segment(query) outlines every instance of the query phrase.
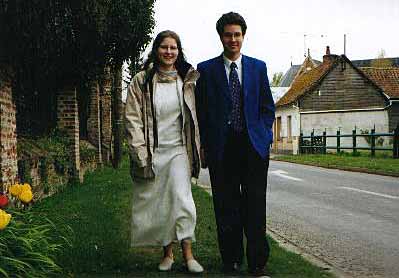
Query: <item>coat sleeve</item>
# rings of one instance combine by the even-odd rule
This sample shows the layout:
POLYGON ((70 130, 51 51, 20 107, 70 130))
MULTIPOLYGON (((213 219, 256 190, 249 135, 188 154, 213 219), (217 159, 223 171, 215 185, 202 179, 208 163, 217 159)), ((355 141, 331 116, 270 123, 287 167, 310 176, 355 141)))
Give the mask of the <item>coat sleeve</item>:
POLYGON ((260 85, 263 87, 261 91, 262 95, 261 110, 266 127, 270 128, 271 130, 275 117, 275 106, 270 87, 267 73, 267 69, 266 64, 263 64, 262 69, 262 76, 263 84, 260 85))
POLYGON ((202 149, 206 149, 207 145, 207 135, 206 124, 207 108, 206 87, 206 79, 205 72, 202 66, 198 65, 197 69, 200 74, 200 76, 196 83, 195 96, 196 107, 196 111, 199 129, 200 137, 200 143, 202 149))
POLYGON ((125 110, 125 124, 128 144, 130 152, 131 159, 136 163, 138 167, 143 167, 147 166, 147 161, 148 155, 144 131, 143 112, 145 102, 143 101, 144 93, 141 88, 144 86, 140 84, 139 72, 133 79, 128 88, 127 95, 126 105, 125 110))

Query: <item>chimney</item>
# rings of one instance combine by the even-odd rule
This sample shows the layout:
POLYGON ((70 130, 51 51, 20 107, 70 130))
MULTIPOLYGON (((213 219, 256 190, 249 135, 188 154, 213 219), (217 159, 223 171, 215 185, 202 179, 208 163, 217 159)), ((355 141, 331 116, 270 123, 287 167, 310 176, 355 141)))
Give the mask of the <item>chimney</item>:
POLYGON ((338 55, 332 55, 330 52, 330 47, 328 46, 326 46, 326 53, 323 57, 323 63, 329 63, 333 62, 333 61, 336 57, 338 55))

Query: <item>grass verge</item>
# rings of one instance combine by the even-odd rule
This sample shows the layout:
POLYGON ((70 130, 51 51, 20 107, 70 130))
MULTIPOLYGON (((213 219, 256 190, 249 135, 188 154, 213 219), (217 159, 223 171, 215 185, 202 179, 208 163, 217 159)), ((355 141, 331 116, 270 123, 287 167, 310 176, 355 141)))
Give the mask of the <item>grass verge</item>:
POLYGON ((364 154, 356 156, 352 156, 351 154, 328 154, 324 155, 320 154, 307 154, 305 155, 278 155, 273 158, 273 160, 285 161, 290 162, 309 165, 338 169, 361 172, 375 174, 394 176, 399 177, 399 159, 395 159, 387 157, 372 157, 364 154))
MULTIPOLYGON (((134 249, 129 247, 131 207, 131 192, 132 184, 128 170, 128 161, 124 160, 121 169, 103 168, 87 175, 83 184, 70 186, 56 196, 50 197, 35 205, 33 210, 44 214, 55 223, 66 223, 75 231, 67 236, 73 247, 64 249, 57 258, 57 262, 63 267, 65 275, 71 277, 152 277, 164 276, 183 277, 188 275, 184 270, 180 251, 177 245, 175 248, 176 266, 172 272, 167 274, 159 273, 157 269, 161 254, 161 248, 139 248, 134 249)), ((221 263, 217 246, 216 229, 211 196, 200 188, 194 185, 193 193, 197 209, 197 225, 196 232, 197 242, 193 245, 194 253, 206 270, 205 277, 222 277, 220 270, 221 263)), ((330 274, 304 260, 301 256, 286 251, 278 246, 277 242, 270 240, 272 247, 271 255, 268 266, 269 273, 274 277, 331 277, 330 274)))

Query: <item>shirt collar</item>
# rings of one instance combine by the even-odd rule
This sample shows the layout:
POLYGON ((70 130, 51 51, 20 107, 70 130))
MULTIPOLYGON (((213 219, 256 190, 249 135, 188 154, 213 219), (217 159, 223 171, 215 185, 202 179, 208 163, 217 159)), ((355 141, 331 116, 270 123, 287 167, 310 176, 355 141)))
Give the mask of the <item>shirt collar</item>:
POLYGON ((225 66, 228 68, 230 68, 231 63, 234 62, 235 62, 237 66, 240 66, 241 65, 242 55, 241 53, 240 56, 234 61, 232 61, 229 59, 223 54, 223 58, 225 66))

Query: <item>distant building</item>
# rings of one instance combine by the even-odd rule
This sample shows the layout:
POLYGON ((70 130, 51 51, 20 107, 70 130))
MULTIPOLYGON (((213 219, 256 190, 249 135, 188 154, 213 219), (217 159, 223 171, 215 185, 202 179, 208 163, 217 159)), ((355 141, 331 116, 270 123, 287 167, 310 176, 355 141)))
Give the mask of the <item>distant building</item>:
MULTIPOLYGON (((301 131, 308 136, 314 130, 315 134, 320 134, 326 130, 328 134, 335 133, 337 129, 341 129, 341 133, 351 133, 354 128, 366 130, 371 130, 375 125, 376 132, 391 132, 399 124, 399 67, 395 66, 398 58, 392 58, 392 66, 387 68, 375 67, 358 67, 344 55, 339 56, 331 54, 328 47, 325 55, 323 57, 323 62, 312 69, 303 71, 307 58, 293 80, 289 89, 276 103, 276 118, 274 126, 274 140, 273 148, 274 152, 298 153, 298 137, 301 131)), ((372 65, 372 59, 354 62, 360 65, 372 65)), ((345 141, 341 144, 349 143, 345 141)))

